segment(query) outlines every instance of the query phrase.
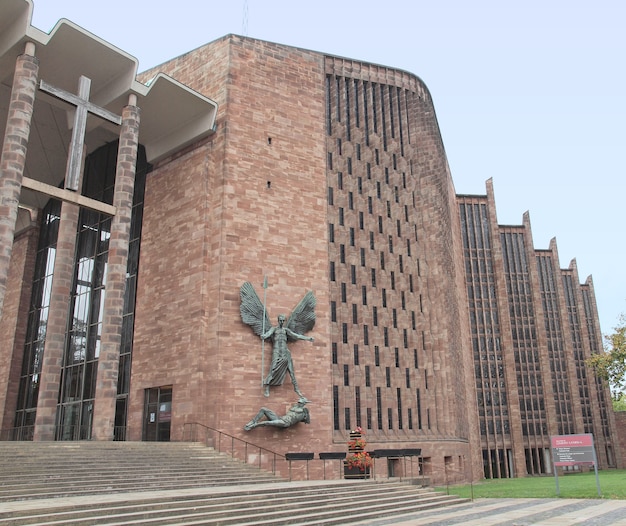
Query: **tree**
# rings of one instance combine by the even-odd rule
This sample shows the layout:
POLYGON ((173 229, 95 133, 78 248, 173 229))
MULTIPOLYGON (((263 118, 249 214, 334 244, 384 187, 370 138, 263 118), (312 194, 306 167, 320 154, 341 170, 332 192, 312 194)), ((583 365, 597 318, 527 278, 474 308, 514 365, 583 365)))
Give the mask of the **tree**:
POLYGON ((618 325, 610 335, 605 335, 605 352, 601 353, 595 354, 587 361, 588 365, 592 367, 598 377, 608 382, 611 389, 614 402, 618 402, 624 395, 624 389, 626 386, 626 316, 622 314, 618 325))

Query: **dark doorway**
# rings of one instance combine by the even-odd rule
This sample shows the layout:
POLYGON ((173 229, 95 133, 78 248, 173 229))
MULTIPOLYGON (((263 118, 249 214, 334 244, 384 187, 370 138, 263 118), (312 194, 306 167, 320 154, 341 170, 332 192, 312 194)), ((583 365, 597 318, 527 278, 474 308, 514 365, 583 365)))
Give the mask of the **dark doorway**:
POLYGON ((170 441, 171 417, 172 395, 172 386, 146 389, 145 394, 144 420, 143 441, 170 441))

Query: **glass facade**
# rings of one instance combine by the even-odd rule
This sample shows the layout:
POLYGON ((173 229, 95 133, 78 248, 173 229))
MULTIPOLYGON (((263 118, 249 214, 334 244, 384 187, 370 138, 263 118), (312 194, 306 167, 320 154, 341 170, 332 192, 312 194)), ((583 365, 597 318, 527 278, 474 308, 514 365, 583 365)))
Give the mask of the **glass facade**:
MULTIPOLYGON (((85 208, 81 208, 76 243, 75 269, 71 292, 58 404, 56 439, 61 440, 89 439, 91 435, 92 419, 102 328, 103 307, 106 290, 106 276, 111 217, 85 208)), ((37 402, 37 390, 45 339, 45 332, 61 203, 51 199, 44 211, 44 221, 41 228, 28 326, 15 426, 27 438, 34 422, 37 402)), ((115 439, 124 439, 125 433, 127 400, 129 391, 135 297, 138 266, 145 179, 148 168, 142 147, 140 148, 137 165, 130 240, 119 371, 115 439)), ((87 157, 84 176, 83 195, 109 204, 113 203, 117 150, 117 141, 102 147, 87 157)))
POLYGON ((510 412, 505 375, 498 301, 497 297, 491 234, 487 207, 486 203, 475 203, 469 198, 459 204, 461 231, 464 253, 466 282, 469 310, 476 393, 483 458, 484 474, 486 478, 499 478, 512 476, 509 459, 510 451, 507 447, 510 442, 510 412))

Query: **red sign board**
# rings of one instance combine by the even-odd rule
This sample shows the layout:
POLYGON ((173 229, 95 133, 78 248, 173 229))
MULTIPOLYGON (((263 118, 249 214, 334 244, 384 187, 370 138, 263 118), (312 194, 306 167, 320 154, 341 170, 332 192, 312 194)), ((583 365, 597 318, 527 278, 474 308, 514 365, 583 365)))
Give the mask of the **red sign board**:
POLYGON ((595 455, 593 441, 593 436, 590 434, 581 434, 577 435, 564 435, 551 437, 551 442, 554 466, 571 466, 579 464, 595 464, 595 455))

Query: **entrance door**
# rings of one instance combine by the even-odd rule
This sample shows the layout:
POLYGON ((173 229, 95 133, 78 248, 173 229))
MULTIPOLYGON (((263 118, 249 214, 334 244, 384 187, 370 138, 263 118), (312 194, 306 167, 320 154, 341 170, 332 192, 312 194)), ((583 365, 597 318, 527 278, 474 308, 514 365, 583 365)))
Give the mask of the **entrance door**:
POLYGON ((170 441, 171 417, 172 387, 170 386, 146 389, 145 394, 144 420, 143 441, 170 441))

